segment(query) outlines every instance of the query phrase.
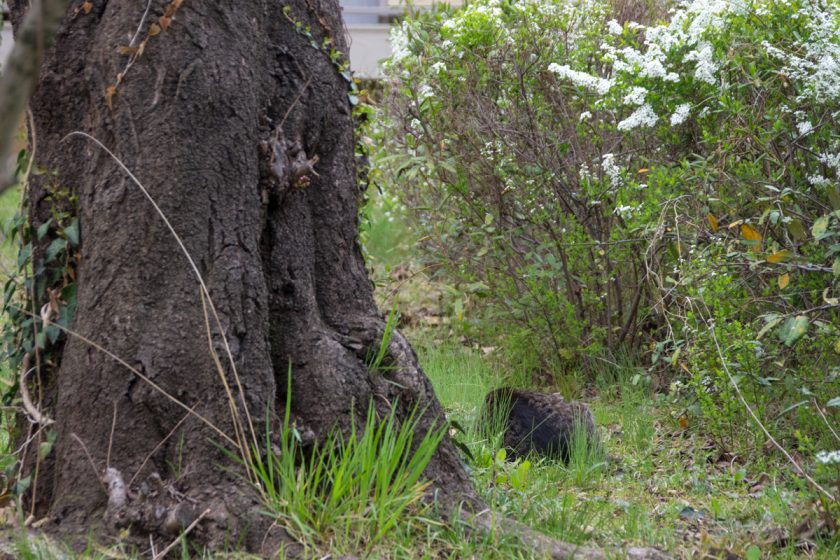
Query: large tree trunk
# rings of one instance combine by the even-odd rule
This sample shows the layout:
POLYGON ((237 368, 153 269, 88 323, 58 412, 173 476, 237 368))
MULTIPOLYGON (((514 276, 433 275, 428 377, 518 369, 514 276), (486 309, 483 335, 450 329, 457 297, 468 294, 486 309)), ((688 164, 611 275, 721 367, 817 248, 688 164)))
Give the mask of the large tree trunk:
MULTIPOLYGON (((359 198, 349 87, 324 42, 344 53, 348 51, 337 0, 245 0, 234 2, 183 1, 166 29, 149 37, 150 26, 180 1, 152 0, 148 17, 140 24, 146 3, 135 0, 72 1, 45 62, 31 103, 36 167, 47 171, 31 179, 29 201, 33 230, 59 212, 80 217, 81 241, 76 269, 77 301, 73 329, 138 370, 134 372, 89 343, 71 335, 39 357, 38 390, 42 412, 55 420, 57 446, 35 471, 34 447, 25 463, 35 477, 30 494, 37 517, 48 517, 60 533, 84 535, 129 526, 133 535, 165 539, 172 522, 159 522, 160 512, 177 513, 175 531, 209 508, 192 535, 211 546, 243 537, 252 549, 260 548, 267 526, 254 490, 240 478, 218 446, 232 447, 208 422, 236 441, 236 427, 226 391, 208 345, 207 322, 197 277, 162 218, 117 163, 91 140, 67 134, 83 130, 111 149, 150 192, 192 256, 220 315, 220 329, 209 312, 212 339, 249 442, 249 416, 258 434, 286 399, 287 371, 292 373, 292 412, 300 432, 315 445, 334 429, 361 422, 371 401, 383 413, 394 405, 402 416, 417 404, 425 408, 421 431, 442 418, 442 410, 408 343, 397 333, 389 344, 392 366, 383 374, 371 375, 364 364, 368 349, 378 346, 384 327, 358 245, 357 215, 359 198), (135 494, 144 484, 167 489, 155 498, 156 514, 141 510, 135 494), (134 479, 126 503, 99 484, 108 466, 107 481, 134 479), (120 52, 141 25, 135 46, 148 36, 142 55, 125 71, 129 56, 120 52), (241 393, 228 360, 224 332, 241 382, 241 393)), ((446 508, 461 500, 476 503, 476 497, 451 443, 446 439, 427 470, 446 508)), ((53 225, 33 253, 36 270, 57 230, 53 225)), ((19 22, 28 0, 10 1, 14 22, 19 22)), ((57 265, 49 262, 42 274, 46 282, 57 265)), ((52 284, 35 297, 46 303, 52 284)))

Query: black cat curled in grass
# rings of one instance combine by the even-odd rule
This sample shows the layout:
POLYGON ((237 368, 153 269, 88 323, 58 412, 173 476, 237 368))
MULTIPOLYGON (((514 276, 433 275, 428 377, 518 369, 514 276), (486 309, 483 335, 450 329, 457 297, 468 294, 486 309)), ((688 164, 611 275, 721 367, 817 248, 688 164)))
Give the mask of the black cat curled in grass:
POLYGON ((579 402, 566 400, 558 393, 549 394, 504 387, 492 391, 485 397, 484 406, 479 417, 479 430, 489 435, 503 431, 503 444, 511 460, 533 453, 568 463, 575 437, 584 437, 590 448, 599 444, 597 433, 591 412, 587 406, 579 402))

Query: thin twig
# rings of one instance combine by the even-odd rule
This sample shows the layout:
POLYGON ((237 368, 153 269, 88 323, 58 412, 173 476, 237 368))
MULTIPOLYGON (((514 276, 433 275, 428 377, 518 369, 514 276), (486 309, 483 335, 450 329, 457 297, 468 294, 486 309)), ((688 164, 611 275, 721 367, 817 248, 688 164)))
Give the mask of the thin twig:
POLYGON ((112 423, 109 438, 108 448, 106 458, 106 468, 111 466, 110 460, 115 429, 116 424, 117 412, 117 402, 115 399, 114 404, 114 410, 112 418, 112 423))
POLYGON ((838 441, 840 441, 840 437, 831 425, 822 411, 820 406, 814 397, 812 400, 813 405, 832 434, 838 441))
POLYGON ((52 419, 41 413, 39 409, 35 406, 31 399, 26 382, 26 378, 31 372, 35 371, 36 367, 29 368, 30 357, 28 353, 24 355, 22 366, 19 385, 23 408, 33 423, 36 423, 42 426, 46 426, 55 423, 52 419))
MULTIPOLYGON (((277 130, 280 130, 285 123, 295 105, 297 104, 302 97, 303 94, 309 86, 313 78, 310 76, 296 97, 290 105, 284 115, 281 121, 277 127, 277 130)), ((275 137, 275 143, 277 140, 277 134, 275 137)))
POLYGON ((107 496, 108 492, 107 487, 102 479, 102 478, 86 446, 76 433, 71 433, 70 437, 76 440, 80 445, 89 462, 91 467, 95 474, 97 480, 102 486, 107 496))
POLYGON ((145 10, 142 16, 139 24, 137 29, 134 34, 129 43, 129 47, 133 47, 135 42, 141 31, 144 24, 150 8, 151 4, 151 0, 148 0, 145 10))
MULTIPOLYGON (((175 434, 177 430, 192 414, 187 413, 157 445, 152 450, 146 457, 128 483, 127 485, 129 488, 139 475, 146 464, 154 455, 168 440, 171 436, 175 434)), ((202 401, 193 406, 191 409, 192 412, 202 401)))
POLYGON ((211 509, 209 508, 203 511, 183 532, 181 535, 172 542, 157 555, 153 556, 153 560, 162 560, 180 541, 184 537, 193 530, 198 523, 208 514, 210 513, 211 509))

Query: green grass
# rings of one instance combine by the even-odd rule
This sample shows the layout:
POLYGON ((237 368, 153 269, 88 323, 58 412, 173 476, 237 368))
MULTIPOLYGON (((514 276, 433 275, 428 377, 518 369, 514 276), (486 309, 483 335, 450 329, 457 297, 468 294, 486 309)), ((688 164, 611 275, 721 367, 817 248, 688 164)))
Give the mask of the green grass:
MULTIPOLYGON (((14 188, 7 191, 0 196, 0 223, 5 231, 6 225, 20 208, 20 188, 14 188)), ((9 276, 16 270, 17 248, 3 235, 0 245, 0 274, 4 284, 9 276)))
MULTIPOLYGON (((758 545, 763 558, 791 558, 797 555, 795 546, 778 547, 773 544, 774 534, 796 534, 796 527, 806 518, 815 521, 814 496, 791 475, 788 467, 778 460, 740 458, 734 463, 718 459, 700 424, 683 429, 678 422, 681 405, 656 396, 644 383, 633 383, 638 368, 619 366, 620 371, 610 372, 612 385, 602 385, 598 397, 589 402, 608 458, 574 443, 569 465, 533 458, 525 484, 515 484, 507 477, 497 476, 503 471, 514 472, 517 464, 488 462, 481 448, 492 444, 469 429, 465 440, 477 460, 468 463, 478 490, 493 508, 563 541, 620 549, 627 546, 658 546, 680 558, 715 557, 728 550, 742 557, 751 546, 758 545)), ((426 340, 419 348, 421 362, 450 416, 470 427, 485 394, 499 377, 499 371, 479 352, 444 343, 437 346, 426 340)), ((814 558, 840 557, 840 541, 819 542, 814 558)))

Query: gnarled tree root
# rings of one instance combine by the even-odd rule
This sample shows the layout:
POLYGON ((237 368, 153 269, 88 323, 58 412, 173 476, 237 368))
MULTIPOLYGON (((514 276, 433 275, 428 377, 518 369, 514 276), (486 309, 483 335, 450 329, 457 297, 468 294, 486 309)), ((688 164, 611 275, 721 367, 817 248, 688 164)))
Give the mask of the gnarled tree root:
POLYGON ((546 556, 555 560, 577 559, 584 560, 606 560, 610 558, 625 558, 635 560, 666 560, 672 557, 661 551, 653 548, 633 547, 622 550, 611 551, 568 543, 551 538, 519 522, 503 516, 489 510, 485 510, 475 515, 464 512, 460 515, 462 520, 482 533, 515 537, 523 544, 546 556))

